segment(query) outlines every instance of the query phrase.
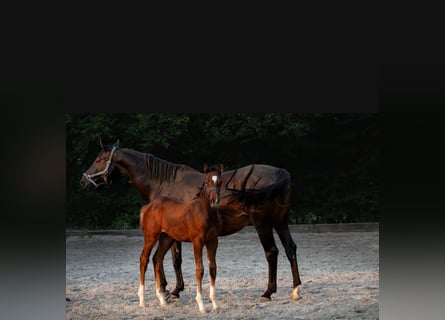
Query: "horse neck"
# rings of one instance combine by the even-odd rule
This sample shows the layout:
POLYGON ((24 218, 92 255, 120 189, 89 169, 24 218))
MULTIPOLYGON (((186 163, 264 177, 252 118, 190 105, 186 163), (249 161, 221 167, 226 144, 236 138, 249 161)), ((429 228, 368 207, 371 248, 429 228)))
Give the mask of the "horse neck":
POLYGON ((151 201, 153 199, 153 195, 156 194, 161 184, 166 182, 157 181, 149 172, 147 164, 147 158, 153 156, 129 149, 117 149, 114 162, 122 174, 127 175, 131 183, 137 190, 151 201))
MULTIPOLYGON (((188 168, 188 167, 163 160, 147 153, 143 153, 129 149, 117 149, 114 162, 119 169, 121 173, 126 174, 129 178, 132 185, 142 194, 151 201, 155 198, 164 194, 174 183, 177 176, 177 171, 181 168, 181 172, 188 168)), ((190 171, 197 171, 190 168, 190 171)))
POLYGON ((212 209, 210 203, 210 198, 207 194, 205 186, 203 186, 198 199, 205 208, 208 213, 210 214, 212 213, 212 209))

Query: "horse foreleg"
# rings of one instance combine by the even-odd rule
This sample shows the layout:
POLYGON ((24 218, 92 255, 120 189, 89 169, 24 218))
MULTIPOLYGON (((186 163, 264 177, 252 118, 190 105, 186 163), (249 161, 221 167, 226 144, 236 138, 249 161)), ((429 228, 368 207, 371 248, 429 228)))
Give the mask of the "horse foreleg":
POLYGON ((288 225, 284 225, 281 227, 276 229, 276 230, 283 245, 288 259, 291 265, 291 269, 293 278, 293 286, 292 299, 297 300, 301 299, 301 295, 299 294, 301 282, 299 274, 297 261, 296 254, 297 246, 293 240, 289 230, 288 225))
POLYGON ((147 267, 149 261, 149 257, 152 249, 156 241, 156 239, 145 238, 144 240, 144 244, 143 249, 140 256, 140 284, 138 292, 139 300, 139 306, 145 307, 144 295, 145 275, 147 267))
POLYGON ((216 253, 218 245, 218 238, 214 238, 216 239, 210 241, 206 244, 207 252, 208 262, 210 277, 210 298, 212 302, 213 310, 217 310, 218 308, 215 297, 215 284, 217 272, 216 257, 216 253))
POLYGON ((171 254, 176 276, 176 287, 170 295, 174 298, 179 298, 179 292, 183 291, 184 289, 184 285, 182 272, 181 268, 182 262, 182 246, 181 242, 177 241, 174 241, 172 246, 171 249, 171 254))
POLYGON ((204 306, 202 298, 202 281, 204 273, 204 271, 202 259, 202 250, 203 246, 201 240, 198 240, 193 242, 194 255, 195 259, 196 274, 197 286, 197 292, 196 299, 199 309, 201 313, 205 313, 206 312, 204 306))
POLYGON ((259 226, 255 226, 257 230, 259 237, 265 253, 266 259, 268 263, 268 285, 266 290, 259 299, 262 301, 271 301, 271 295, 276 292, 277 261, 278 253, 279 252, 274 240, 272 227, 266 224, 265 224, 260 227, 259 226))

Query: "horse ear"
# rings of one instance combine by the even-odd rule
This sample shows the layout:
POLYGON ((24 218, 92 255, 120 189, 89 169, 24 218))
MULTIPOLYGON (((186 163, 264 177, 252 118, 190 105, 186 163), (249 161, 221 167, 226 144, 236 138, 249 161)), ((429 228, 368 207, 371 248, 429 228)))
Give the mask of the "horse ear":
POLYGON ((224 170, 224 165, 222 164, 220 164, 220 172, 222 173, 224 170))
POLYGON ((101 147, 103 151, 104 149, 103 143, 101 137, 99 137, 100 142, 99 140, 100 144, 101 147))
POLYGON ((204 163, 203 168, 204 173, 208 173, 209 171, 208 164, 206 163, 204 163))
POLYGON ((119 147, 119 139, 117 139, 116 143, 114 145, 115 147, 119 147))

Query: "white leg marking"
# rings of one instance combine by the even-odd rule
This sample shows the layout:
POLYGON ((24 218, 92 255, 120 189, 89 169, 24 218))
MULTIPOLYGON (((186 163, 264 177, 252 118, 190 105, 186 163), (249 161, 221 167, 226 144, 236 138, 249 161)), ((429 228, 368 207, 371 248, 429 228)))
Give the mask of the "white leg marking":
POLYGON ((142 285, 140 284, 138 292, 139 300, 139 306, 144 307, 145 307, 144 294, 144 285, 142 285))
POLYGON ((301 295, 299 293, 300 289, 300 285, 298 285, 298 286, 294 288, 292 295, 292 299, 294 300, 298 300, 301 299, 301 295))
POLYGON ((164 296, 161 292, 159 287, 156 287, 156 294, 160 302, 161 306, 165 306, 166 305, 166 301, 164 296))
POLYGON ((215 287, 211 285, 210 286, 210 298, 212 302, 213 308, 215 310, 219 309, 218 308, 215 297, 215 287))
POLYGON ((201 313, 205 313, 206 312, 204 306, 202 298, 202 295, 200 291, 198 289, 197 291, 196 300, 198 304, 199 309, 201 313))

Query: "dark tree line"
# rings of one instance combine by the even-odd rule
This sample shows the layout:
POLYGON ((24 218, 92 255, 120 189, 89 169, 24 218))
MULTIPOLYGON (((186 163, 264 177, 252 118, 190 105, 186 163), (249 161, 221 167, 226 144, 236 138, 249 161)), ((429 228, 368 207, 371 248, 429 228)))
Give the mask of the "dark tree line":
POLYGON ((137 228, 139 208, 147 201, 122 177, 118 174, 111 185, 104 185, 96 190, 81 190, 79 183, 82 174, 90 165, 100 150, 100 138, 106 144, 111 144, 120 138, 120 146, 150 153, 168 161, 185 164, 200 170, 204 162, 223 163, 227 170, 253 163, 263 163, 285 168, 290 172, 292 179, 293 204, 289 223, 327 223, 370 222, 379 220, 379 201, 380 131, 378 114, 301 114, 279 113, 234 113, 192 114, 151 113, 147 114, 66 114, 67 159, 67 228, 137 228))

